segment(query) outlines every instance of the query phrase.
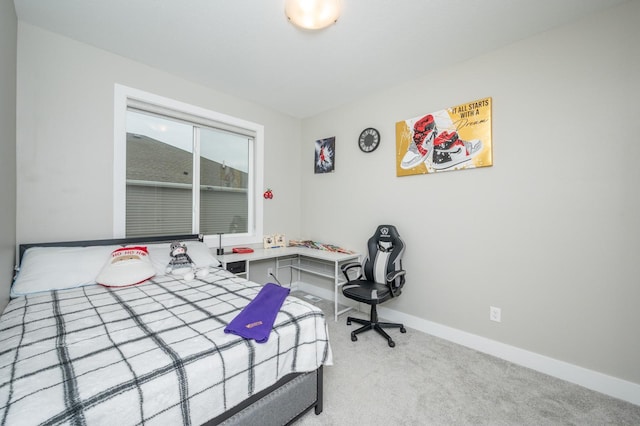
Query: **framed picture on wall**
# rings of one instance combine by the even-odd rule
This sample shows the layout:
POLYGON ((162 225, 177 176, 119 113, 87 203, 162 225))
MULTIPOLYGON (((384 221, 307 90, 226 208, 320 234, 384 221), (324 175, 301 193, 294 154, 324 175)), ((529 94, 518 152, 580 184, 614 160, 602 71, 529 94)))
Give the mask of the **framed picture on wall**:
POLYGON ((318 140, 315 143, 314 168, 315 173, 318 174, 333 172, 335 168, 335 136, 318 140))
POLYGON ((492 166, 492 132, 491 114, 492 98, 485 98, 401 121, 396 123, 396 166, 397 176, 403 176, 492 166))

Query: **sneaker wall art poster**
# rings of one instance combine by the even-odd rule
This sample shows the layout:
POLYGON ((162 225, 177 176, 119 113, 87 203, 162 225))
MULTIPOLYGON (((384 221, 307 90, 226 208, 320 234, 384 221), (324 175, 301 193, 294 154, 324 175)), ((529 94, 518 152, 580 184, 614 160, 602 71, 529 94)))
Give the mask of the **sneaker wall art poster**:
POLYGON ((314 172, 318 174, 333 172, 335 167, 335 137, 331 137, 315 141, 314 172))
POLYGON ((397 176, 403 176, 492 166, 491 98, 485 98, 401 121, 396 123, 396 164, 397 176))

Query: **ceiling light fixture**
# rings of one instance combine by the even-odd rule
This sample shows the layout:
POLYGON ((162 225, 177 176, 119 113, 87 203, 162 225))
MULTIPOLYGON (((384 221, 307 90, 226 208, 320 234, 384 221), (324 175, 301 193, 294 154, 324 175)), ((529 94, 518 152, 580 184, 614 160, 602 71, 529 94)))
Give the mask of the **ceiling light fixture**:
POLYGON ((316 30, 325 28, 337 21, 340 14, 340 0, 285 0, 285 13, 290 22, 297 26, 305 29, 316 30))

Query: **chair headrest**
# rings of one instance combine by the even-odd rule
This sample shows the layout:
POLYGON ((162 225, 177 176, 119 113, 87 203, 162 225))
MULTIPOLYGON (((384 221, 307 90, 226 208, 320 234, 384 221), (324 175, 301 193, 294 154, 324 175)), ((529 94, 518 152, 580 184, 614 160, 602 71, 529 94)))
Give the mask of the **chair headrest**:
POLYGON ((392 225, 379 225, 373 237, 377 242, 378 247, 384 251, 390 250, 394 246, 403 243, 396 228, 392 225))

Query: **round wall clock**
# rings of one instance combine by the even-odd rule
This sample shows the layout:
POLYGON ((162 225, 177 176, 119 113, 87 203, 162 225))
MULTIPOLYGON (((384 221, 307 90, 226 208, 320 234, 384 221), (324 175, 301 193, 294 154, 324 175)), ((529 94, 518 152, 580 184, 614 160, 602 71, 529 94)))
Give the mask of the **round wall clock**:
POLYGON ((379 146, 380 140, 380 135, 378 131, 374 128, 368 128, 362 131, 358 139, 358 145, 361 150, 366 153, 372 152, 379 146))

